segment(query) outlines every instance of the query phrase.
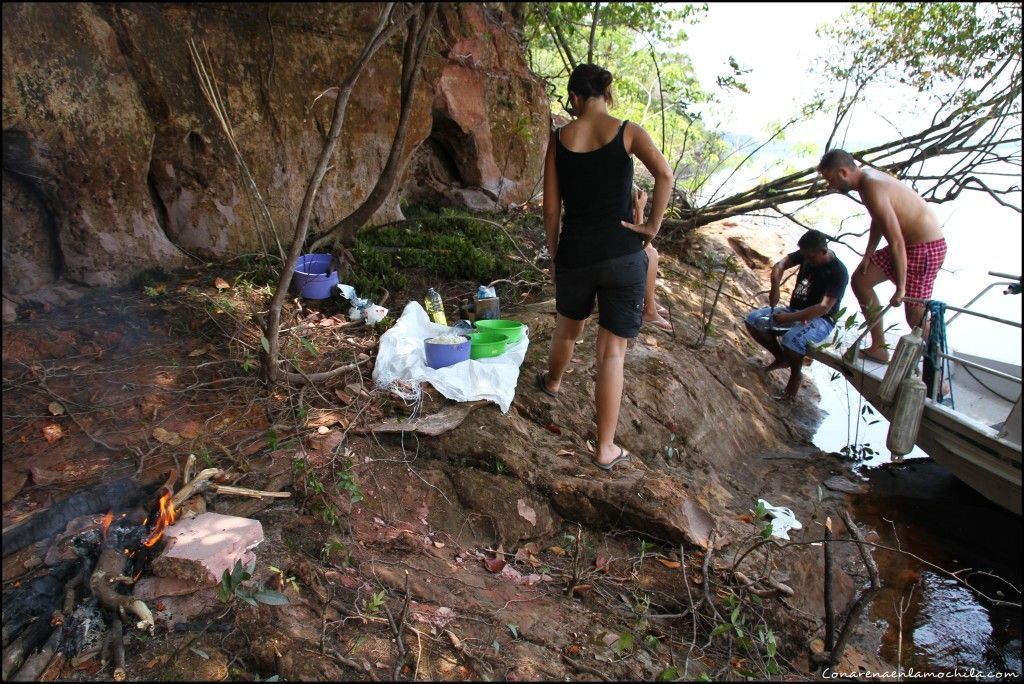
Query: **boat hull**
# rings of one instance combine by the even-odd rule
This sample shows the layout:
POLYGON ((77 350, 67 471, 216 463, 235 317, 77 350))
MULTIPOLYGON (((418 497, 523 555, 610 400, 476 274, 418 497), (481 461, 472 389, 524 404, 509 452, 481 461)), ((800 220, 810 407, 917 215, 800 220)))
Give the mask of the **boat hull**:
MULTIPOLYGON (((998 505, 1018 515, 1022 515, 1021 445, 999 436, 998 430, 926 398, 916 444, 937 462, 970 487, 998 505)), ((850 365, 833 350, 818 349, 811 352, 812 357, 843 373, 855 388, 880 413, 888 419, 892 420, 893 404, 884 404, 879 397, 880 382, 879 372, 857 367, 865 365, 859 361, 850 365)))

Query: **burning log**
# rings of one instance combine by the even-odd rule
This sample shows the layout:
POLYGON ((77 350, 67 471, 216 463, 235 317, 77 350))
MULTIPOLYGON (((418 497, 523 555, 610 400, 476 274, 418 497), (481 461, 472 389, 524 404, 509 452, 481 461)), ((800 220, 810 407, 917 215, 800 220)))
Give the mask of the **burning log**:
POLYGON ((108 547, 103 549, 90 579, 90 587, 102 607, 115 611, 121 615, 131 612, 141 620, 135 625, 139 629, 144 629, 154 634, 155 624, 152 613, 145 603, 129 595, 119 594, 116 586, 124 576, 125 568, 125 556, 116 549, 108 547))
POLYGON ((141 483, 131 478, 124 478, 111 483, 101 484, 76 494, 55 504, 49 509, 36 514, 31 518, 3 532, 2 555, 5 557, 37 541, 44 539, 64 530, 69 522, 77 517, 135 506, 151 497, 155 483, 141 483))

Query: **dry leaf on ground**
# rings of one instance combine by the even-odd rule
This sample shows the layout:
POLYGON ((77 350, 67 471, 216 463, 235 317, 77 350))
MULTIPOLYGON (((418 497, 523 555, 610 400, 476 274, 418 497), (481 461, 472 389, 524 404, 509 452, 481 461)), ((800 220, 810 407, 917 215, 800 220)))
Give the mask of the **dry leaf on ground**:
POLYGON ((664 566, 670 569, 678 569, 680 566, 680 562, 666 559, 658 558, 657 560, 664 566))
POLYGON ((485 568, 492 573, 497 573, 502 571, 506 564, 505 560, 501 558, 484 558, 482 561, 485 568))
POLYGON ((181 436, 174 432, 166 430, 163 428, 158 427, 153 430, 152 435, 156 440, 164 444, 175 446, 181 444, 182 441, 181 436))
POLYGON ((214 282, 214 286, 219 290, 225 289, 229 289, 231 287, 222 277, 217 277, 214 282))
POLYGON ((517 501, 517 511, 520 516, 525 519, 533 525, 536 525, 537 519, 536 511, 526 503, 522 498, 517 501))
POLYGON ((54 443, 63 437, 63 431, 59 424, 50 424, 42 427, 42 433, 47 442, 51 444, 54 443))
POLYGON ((65 411, 64 407, 58 402, 54 401, 48 405, 48 409, 51 415, 57 416, 64 415, 65 411))

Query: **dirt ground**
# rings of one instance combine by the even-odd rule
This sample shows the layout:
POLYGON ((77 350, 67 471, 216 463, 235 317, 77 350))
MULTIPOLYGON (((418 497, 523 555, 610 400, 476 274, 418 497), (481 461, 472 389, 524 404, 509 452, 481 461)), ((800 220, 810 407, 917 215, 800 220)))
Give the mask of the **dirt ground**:
MULTIPOLYGON (((353 362, 359 368, 321 385, 269 390, 258 380, 259 322, 269 293, 228 273, 200 270, 178 274, 146 287, 94 293, 3 327, 3 526, 8 528, 86 486, 127 476, 160 477, 195 453, 199 467, 222 467, 236 486, 290 492, 290 498, 261 500, 209 495, 210 510, 259 519, 264 529, 252 585, 279 588, 291 601, 283 607, 219 601, 208 588, 203 602, 180 609, 196 632, 161 624, 153 637, 130 629, 125 643, 128 678, 138 680, 526 680, 598 680, 814 678, 811 654, 823 628, 820 536, 829 515, 839 537, 844 496, 819 486, 827 477, 849 474, 849 462, 815 450, 808 440, 818 418, 813 385, 792 405, 769 401, 785 377, 762 382, 755 370, 765 359, 736 324, 765 276, 763 263, 745 265, 719 306, 710 339, 697 349, 704 290, 693 285, 697 267, 666 254, 659 289, 676 328, 673 334, 645 329, 629 349, 619 440, 633 452, 633 462, 606 474, 588 463, 593 437, 593 364, 596 324, 588 324, 557 402, 540 394, 531 383, 545 362, 555 315, 549 290, 503 309, 530 327, 530 345, 511 411, 503 415, 493 404, 468 406, 460 425, 438 436, 372 431, 383 422, 437 414, 454 406, 429 387, 416 407, 373 387, 371 370, 380 330, 345 324, 338 311, 314 302, 288 308, 292 335, 282 355, 306 370, 353 362), (764 522, 753 515, 758 498, 792 508, 805 527, 791 533, 792 547, 757 546, 764 522), (735 565, 760 582, 770 576, 791 591, 745 591, 731 569, 735 565)), ((836 550, 835 611, 841 615, 866 576, 851 544, 836 550)), ((3 559, 4 591, 36 572, 50 542, 45 540, 3 559)), ((43 678, 88 681, 109 679, 110 671, 93 658, 77 665, 55 662, 43 678)), ((707 233, 700 244, 729 250, 730 241, 707 233)), ((871 659, 851 648, 853 666, 871 659)))

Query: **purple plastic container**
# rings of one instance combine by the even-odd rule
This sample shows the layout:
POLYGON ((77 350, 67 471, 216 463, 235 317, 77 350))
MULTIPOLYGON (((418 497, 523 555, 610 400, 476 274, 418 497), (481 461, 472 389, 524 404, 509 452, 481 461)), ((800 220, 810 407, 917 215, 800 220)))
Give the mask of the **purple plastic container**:
POLYGON ((446 367, 470 359, 471 344, 469 340, 464 338, 465 342, 458 344, 436 344, 428 340, 423 341, 427 367, 435 369, 446 367))
POLYGON ((329 298, 333 287, 339 283, 337 271, 330 270, 331 264, 331 254, 308 254, 299 256, 297 261, 293 279, 301 297, 308 299, 321 300, 329 298))

